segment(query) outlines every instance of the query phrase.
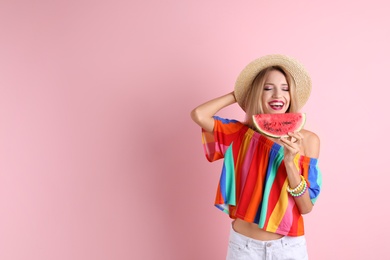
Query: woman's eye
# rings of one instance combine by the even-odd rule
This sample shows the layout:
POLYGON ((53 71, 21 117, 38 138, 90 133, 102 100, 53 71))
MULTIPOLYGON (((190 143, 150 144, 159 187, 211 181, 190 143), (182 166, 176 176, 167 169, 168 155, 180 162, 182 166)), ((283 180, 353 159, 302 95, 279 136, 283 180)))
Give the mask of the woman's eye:
POLYGON ((270 86, 266 86, 265 85, 264 90, 271 90, 273 88, 270 86))
POLYGON ((284 88, 281 90, 285 91, 289 91, 289 89, 288 88, 284 88))

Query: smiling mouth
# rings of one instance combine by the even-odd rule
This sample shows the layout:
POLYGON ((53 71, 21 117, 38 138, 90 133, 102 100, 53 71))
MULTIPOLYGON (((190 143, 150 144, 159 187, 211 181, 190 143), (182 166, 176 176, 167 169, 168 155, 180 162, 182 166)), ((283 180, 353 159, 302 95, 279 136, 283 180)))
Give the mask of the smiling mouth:
POLYGON ((274 110, 281 110, 284 106, 284 102, 280 101, 273 101, 268 103, 270 107, 274 110))

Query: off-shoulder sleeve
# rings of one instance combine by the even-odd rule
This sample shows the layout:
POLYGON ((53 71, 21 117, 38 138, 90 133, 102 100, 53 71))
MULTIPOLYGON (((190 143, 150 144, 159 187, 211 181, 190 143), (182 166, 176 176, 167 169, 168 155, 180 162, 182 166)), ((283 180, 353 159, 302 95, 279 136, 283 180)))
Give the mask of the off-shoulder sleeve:
POLYGON ((214 129, 212 134, 202 129, 202 141, 206 158, 211 162, 219 159, 224 158, 225 153, 228 148, 231 144, 237 137, 245 125, 240 122, 236 120, 224 119, 214 115, 214 129))
POLYGON ((314 204, 318 198, 319 195, 321 190, 322 184, 322 174, 318 166, 318 159, 304 156, 301 156, 299 162, 302 173, 302 174, 305 178, 308 184, 308 189, 311 201, 314 204))

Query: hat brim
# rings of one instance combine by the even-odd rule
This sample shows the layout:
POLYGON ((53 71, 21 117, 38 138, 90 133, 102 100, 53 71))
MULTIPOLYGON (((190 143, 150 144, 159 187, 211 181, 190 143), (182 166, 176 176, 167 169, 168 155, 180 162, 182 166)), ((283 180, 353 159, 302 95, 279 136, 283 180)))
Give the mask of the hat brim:
POLYGON ((300 64, 297 60, 287 56, 278 54, 264 56, 255 60, 250 63, 242 70, 237 79, 235 84, 234 93, 237 101, 241 108, 245 111, 245 106, 244 101, 246 93, 252 84, 254 80, 259 73, 262 70, 272 66, 279 66, 286 70, 287 72, 291 74, 296 86, 296 93, 298 105, 298 108, 301 109, 307 101, 310 95, 311 89, 311 79, 308 73, 301 63, 300 64))

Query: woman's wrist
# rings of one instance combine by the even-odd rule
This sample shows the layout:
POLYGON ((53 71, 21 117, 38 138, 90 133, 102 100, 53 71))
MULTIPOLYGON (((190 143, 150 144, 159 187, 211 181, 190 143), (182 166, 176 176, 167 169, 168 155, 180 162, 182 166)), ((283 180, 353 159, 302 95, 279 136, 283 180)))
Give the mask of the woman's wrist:
POLYGON ((238 102, 237 101, 234 91, 232 91, 231 94, 233 96, 234 100, 234 102, 238 102))
POLYGON ((295 172, 293 171, 297 170, 299 174, 300 170, 300 163, 299 163, 301 155, 298 152, 294 157, 288 156, 289 157, 285 157, 284 162, 286 169, 289 172, 295 172))
POLYGON ((284 162, 286 169, 287 173, 294 173, 298 170, 294 162, 292 161, 286 161, 284 162))
POLYGON ((286 167, 291 167, 291 168, 295 167, 295 165, 293 159, 291 160, 284 160, 284 163, 286 167))

